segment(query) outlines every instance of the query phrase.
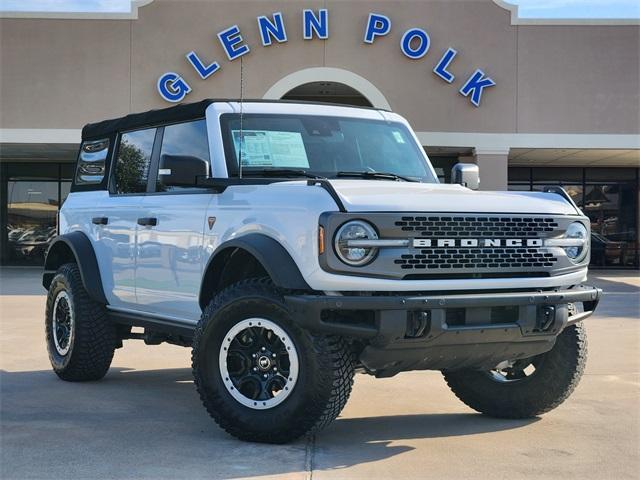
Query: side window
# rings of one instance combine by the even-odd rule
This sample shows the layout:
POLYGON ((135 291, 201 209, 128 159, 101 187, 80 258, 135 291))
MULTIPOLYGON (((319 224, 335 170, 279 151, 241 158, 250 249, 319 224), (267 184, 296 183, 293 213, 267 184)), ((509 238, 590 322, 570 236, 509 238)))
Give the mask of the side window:
POLYGON ((147 182, 151 157, 156 132, 156 128, 123 133, 120 137, 120 141, 117 154, 115 170, 115 193, 121 194, 146 192, 147 188, 147 182))
POLYGON ((195 121, 165 126, 160 154, 158 174, 156 188, 157 192, 173 191, 196 187, 198 178, 204 178, 210 175, 208 138, 205 120, 195 121))
POLYGON ((90 185, 99 184, 104 180, 106 162, 109 146, 109 138, 95 141, 84 141, 81 146, 77 164, 75 181, 76 185, 90 185))

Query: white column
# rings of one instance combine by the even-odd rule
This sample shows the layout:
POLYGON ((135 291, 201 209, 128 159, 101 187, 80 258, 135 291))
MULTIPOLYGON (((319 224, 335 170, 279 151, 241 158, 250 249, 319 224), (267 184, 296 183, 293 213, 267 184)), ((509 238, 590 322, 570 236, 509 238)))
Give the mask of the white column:
POLYGON ((475 161, 479 168, 480 182, 480 190, 507 190, 508 182, 508 158, 509 148, 495 149, 484 149, 474 148, 475 161))

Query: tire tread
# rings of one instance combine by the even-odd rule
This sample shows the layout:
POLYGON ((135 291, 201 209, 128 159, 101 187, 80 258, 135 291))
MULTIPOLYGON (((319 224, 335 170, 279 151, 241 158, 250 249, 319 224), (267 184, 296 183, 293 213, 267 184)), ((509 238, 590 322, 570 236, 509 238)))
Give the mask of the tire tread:
POLYGON ((210 416, 228 433, 242 440, 269 443, 286 443, 306 434, 315 433, 328 425, 340 414, 352 391, 355 363, 354 356, 342 337, 331 335, 318 335, 308 332, 315 354, 321 363, 322 375, 322 383, 316 386, 313 399, 306 407, 304 417, 292 419, 289 425, 276 431, 268 432, 241 428, 241 409, 228 407, 227 399, 221 397, 227 392, 210 393, 206 391, 200 369, 198 354, 201 344, 204 330, 214 318, 217 311, 232 302, 253 301, 261 299, 276 303, 286 309, 281 293, 276 289, 269 278, 249 278, 228 287, 214 297, 204 311, 195 331, 192 354, 192 370, 196 387, 202 402, 210 416))
POLYGON ((569 397, 578 385, 585 368, 587 356, 587 339, 585 327, 581 322, 566 328, 557 339, 553 349, 546 353, 543 377, 531 377, 532 382, 501 385, 494 381, 487 381, 485 373, 476 371, 463 371, 443 372, 445 380, 456 397, 471 408, 481 413, 498 418, 522 419, 535 417, 555 409, 569 397), (512 387, 511 391, 507 391, 507 387, 512 387))
POLYGON ((78 266, 74 263, 66 263, 59 268, 52 282, 47 300, 46 320, 45 327, 50 358, 54 355, 49 320, 54 300, 52 293, 56 284, 64 279, 68 285, 72 297, 75 324, 74 339, 68 363, 61 367, 55 365, 52 358, 52 364, 55 372, 61 379, 74 382, 99 380, 107 373, 112 361, 116 344, 116 330, 114 325, 107 319, 105 306, 90 298, 84 287, 78 266))

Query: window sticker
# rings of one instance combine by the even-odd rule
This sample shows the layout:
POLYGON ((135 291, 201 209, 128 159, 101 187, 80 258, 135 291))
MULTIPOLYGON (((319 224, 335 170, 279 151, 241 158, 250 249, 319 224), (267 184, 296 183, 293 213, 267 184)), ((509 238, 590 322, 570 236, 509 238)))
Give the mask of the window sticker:
MULTIPOLYGON (((243 130, 242 165, 248 167, 264 167, 309 168, 309 162, 300 132, 257 130, 243 130)), ((239 157, 240 135, 240 130, 232 130, 236 156, 239 157)))
POLYGON ((394 130, 392 133, 397 143, 404 144, 405 142, 405 141, 401 132, 397 130, 394 130))

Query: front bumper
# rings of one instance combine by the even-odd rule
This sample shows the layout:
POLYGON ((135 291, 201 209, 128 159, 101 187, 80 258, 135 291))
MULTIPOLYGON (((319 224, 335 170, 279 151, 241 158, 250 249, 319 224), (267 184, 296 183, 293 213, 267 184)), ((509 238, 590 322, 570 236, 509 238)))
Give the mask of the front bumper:
POLYGON ((364 367, 380 376, 389 376, 404 370, 430 369, 491 368, 503 361, 530 357, 551 350, 556 338, 566 326, 584 319, 594 312, 602 292, 598 287, 577 286, 570 289, 508 293, 501 292, 414 296, 410 295, 376 296, 359 296, 287 295, 285 299, 291 313, 299 324, 310 331, 334 334, 360 339, 366 344, 359 358, 364 367))

